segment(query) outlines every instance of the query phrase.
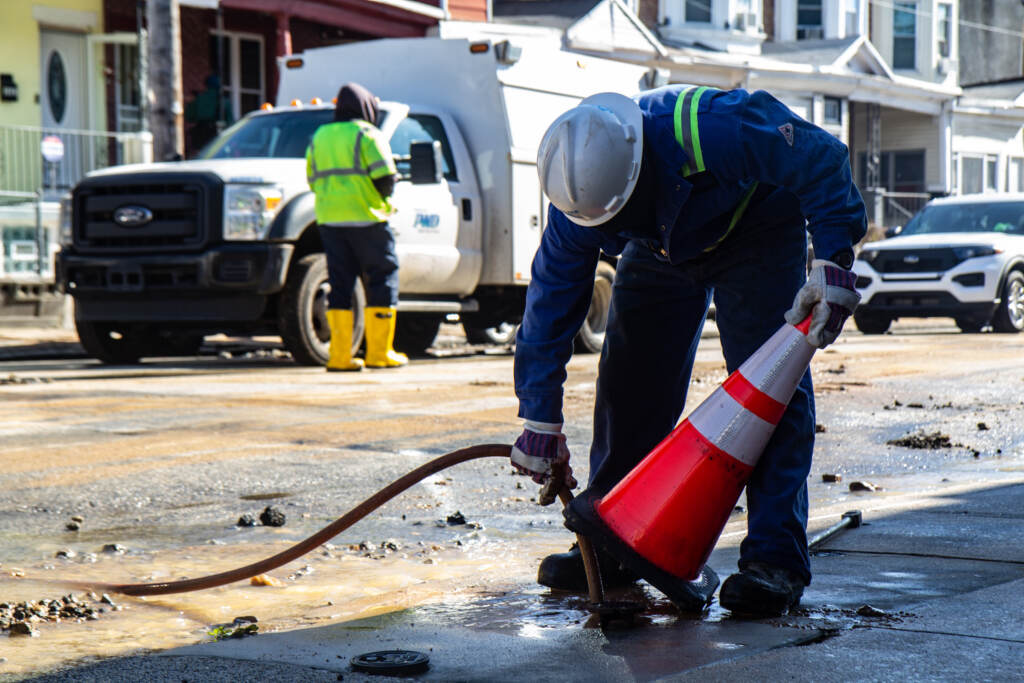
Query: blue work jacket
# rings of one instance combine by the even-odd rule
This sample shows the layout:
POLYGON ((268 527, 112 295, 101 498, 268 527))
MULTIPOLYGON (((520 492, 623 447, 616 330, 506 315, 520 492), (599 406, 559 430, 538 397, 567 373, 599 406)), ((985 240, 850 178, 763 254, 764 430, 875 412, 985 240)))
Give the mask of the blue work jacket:
POLYGON ((765 230, 785 219, 804 218, 816 254, 826 258, 857 243, 866 232, 866 207, 852 179, 847 146, 830 133, 804 120, 767 92, 729 91, 673 85, 642 93, 635 98, 643 113, 644 159, 649 175, 652 224, 627 228, 615 233, 573 223, 552 204, 533 266, 523 322, 518 332, 514 371, 520 418, 561 423, 562 389, 575 336, 587 314, 599 254, 619 255, 630 240, 639 240, 664 261, 679 265, 714 249, 732 231, 765 230))

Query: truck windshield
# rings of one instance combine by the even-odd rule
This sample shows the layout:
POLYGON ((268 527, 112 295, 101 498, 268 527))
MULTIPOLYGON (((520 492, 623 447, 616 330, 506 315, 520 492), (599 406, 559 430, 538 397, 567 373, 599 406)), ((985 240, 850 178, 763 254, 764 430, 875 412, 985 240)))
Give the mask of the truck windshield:
POLYGON ((198 158, 204 159, 225 158, 303 158, 310 141, 317 128, 333 119, 333 109, 314 109, 302 111, 287 111, 246 117, 227 129, 200 152, 198 158))
POLYGON ((972 232, 976 233, 993 232, 1015 234, 1024 234, 1024 202, 983 202, 926 206, 923 210, 913 217, 899 234, 903 236, 908 235, 959 232, 972 232))

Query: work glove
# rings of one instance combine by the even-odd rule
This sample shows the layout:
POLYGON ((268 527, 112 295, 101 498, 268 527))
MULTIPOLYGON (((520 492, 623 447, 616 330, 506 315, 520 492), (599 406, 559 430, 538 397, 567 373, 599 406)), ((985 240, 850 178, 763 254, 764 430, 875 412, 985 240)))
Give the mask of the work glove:
POLYGON ((816 259, 812 263, 811 271, 806 282, 796 295, 792 307, 785 315, 786 322, 796 326, 810 314, 811 321, 807 338, 808 343, 822 349, 836 340, 846 320, 853 312, 861 298, 855 287, 856 275, 830 261, 816 259))
POLYGON ((578 486, 568 463, 570 456, 566 443, 566 437, 561 431, 562 425, 557 423, 545 423, 526 420, 524 426, 524 431, 517 439, 511 451, 511 463, 520 472, 531 476, 535 483, 544 484, 550 477, 553 469, 564 471, 565 485, 570 489, 578 486))

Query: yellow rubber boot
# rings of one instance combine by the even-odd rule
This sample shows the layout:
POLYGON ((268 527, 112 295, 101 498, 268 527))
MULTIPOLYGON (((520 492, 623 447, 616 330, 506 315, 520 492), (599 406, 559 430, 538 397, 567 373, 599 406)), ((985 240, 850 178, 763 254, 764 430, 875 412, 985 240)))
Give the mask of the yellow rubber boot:
POLYGON ((396 309, 387 307, 366 307, 365 312, 366 358, 366 366, 373 368, 384 368, 399 367, 408 364, 408 357, 404 354, 394 350, 393 346, 396 324, 396 309))
POLYGON ((352 348, 354 321, 353 311, 346 309, 328 309, 326 313, 331 334, 328 363, 326 367, 327 371, 359 371, 363 369, 364 364, 362 360, 352 357, 352 348))

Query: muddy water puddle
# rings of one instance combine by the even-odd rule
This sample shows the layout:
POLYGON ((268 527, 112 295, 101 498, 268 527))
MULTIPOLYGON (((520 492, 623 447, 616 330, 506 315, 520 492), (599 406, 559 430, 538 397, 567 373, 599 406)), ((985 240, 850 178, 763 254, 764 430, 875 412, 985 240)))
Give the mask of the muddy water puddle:
POLYGON ((168 581, 219 573, 283 551, 285 544, 188 547, 178 551, 130 556, 100 556, 90 563, 14 567, 4 564, 0 570, 0 602, 13 603, 57 598, 72 593, 87 602, 90 589, 98 596, 107 592, 116 606, 107 605, 95 620, 32 623, 38 637, 0 635, 0 675, 42 672, 73 663, 149 650, 163 650, 213 639, 209 632, 215 625, 229 623, 238 616, 255 615, 262 633, 369 617, 479 594, 493 589, 493 582, 531 582, 538 556, 560 548, 531 544, 529 552, 505 542, 477 542, 458 548, 413 544, 393 552, 385 548, 368 552, 357 547, 324 545, 297 561, 269 573, 275 585, 252 585, 247 581, 197 592, 142 598, 120 595, 98 584, 168 581))

